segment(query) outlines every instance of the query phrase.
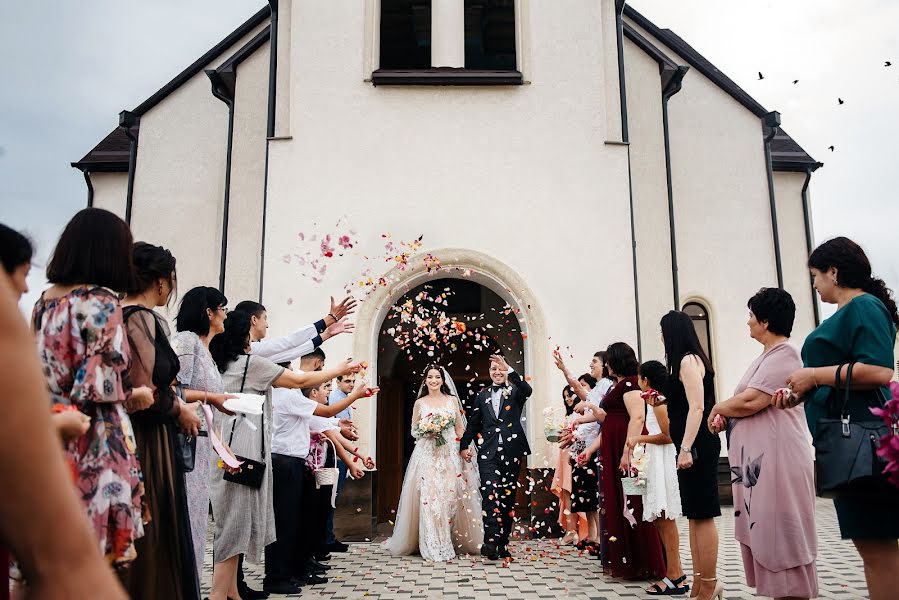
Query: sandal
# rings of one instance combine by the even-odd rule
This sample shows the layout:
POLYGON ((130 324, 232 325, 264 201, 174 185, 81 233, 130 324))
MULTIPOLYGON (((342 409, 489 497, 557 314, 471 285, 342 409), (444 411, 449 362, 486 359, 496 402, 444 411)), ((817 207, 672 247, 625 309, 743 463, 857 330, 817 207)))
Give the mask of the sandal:
POLYGON ((664 588, 660 587, 658 583, 652 585, 651 589, 645 590, 648 595, 658 596, 665 595, 675 595, 673 596, 686 595, 690 588, 688 584, 681 585, 686 579, 686 575, 684 575, 675 580, 672 580, 667 577, 662 578, 662 582, 666 587, 664 588))

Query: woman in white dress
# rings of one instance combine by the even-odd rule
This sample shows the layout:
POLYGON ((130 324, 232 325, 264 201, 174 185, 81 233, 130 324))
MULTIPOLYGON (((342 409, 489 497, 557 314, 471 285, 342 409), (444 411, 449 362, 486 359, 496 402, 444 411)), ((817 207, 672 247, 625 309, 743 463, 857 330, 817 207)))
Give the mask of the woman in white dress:
POLYGON ((639 367, 638 383, 650 408, 646 414, 645 425, 648 435, 639 435, 628 438, 627 445, 632 452, 637 445, 643 445, 648 458, 646 470, 646 486, 643 495, 643 520, 654 524, 662 541, 666 554, 667 576, 646 590, 649 595, 683 595, 689 591, 689 586, 683 583, 686 578, 681 565, 679 551, 679 535, 675 519, 683 515, 679 485, 676 471, 677 453, 669 433, 669 422, 663 392, 667 378, 667 368, 659 361, 648 361, 639 367))
POLYGON ((416 443, 407 468, 397 511, 393 536, 384 543, 384 548, 394 556, 410 555, 418 552, 426 561, 443 562, 451 560, 459 554, 477 554, 483 542, 483 527, 477 466, 461 460, 457 441, 465 430, 465 420, 455 387, 445 370, 433 364, 427 368, 413 411, 411 427, 416 443))

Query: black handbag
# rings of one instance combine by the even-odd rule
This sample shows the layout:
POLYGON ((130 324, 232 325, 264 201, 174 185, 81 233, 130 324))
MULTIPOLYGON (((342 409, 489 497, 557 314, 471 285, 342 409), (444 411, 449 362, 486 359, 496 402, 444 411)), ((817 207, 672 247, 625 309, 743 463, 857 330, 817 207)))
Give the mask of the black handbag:
MULTIPOLYGON (((264 409, 263 410, 262 417, 261 448, 261 461, 254 460, 235 454, 235 457, 243 463, 236 472, 225 471, 223 479, 229 482, 250 487, 254 489, 259 489, 262 484, 266 468, 265 457, 266 457, 265 446, 265 432, 264 409)), ((248 368, 251 357, 248 354, 241 385, 240 392, 243 393, 248 368)), ((236 417, 232 424, 232 428, 228 442, 229 448, 232 442, 237 419, 236 417)))
POLYGON ((854 421, 850 419, 850 401, 870 405, 872 400, 882 406, 886 403, 881 387, 875 390, 851 391, 852 371, 854 363, 850 363, 847 370, 845 388, 840 391, 842 364, 838 366, 835 379, 835 386, 827 402, 827 416, 818 420, 814 440, 817 495, 826 498, 857 496, 896 496, 899 502, 899 489, 889 484, 883 473, 887 463, 876 454, 881 438, 891 431, 883 421, 854 421))
MULTIPOLYGON (((187 435, 179 431, 175 436, 175 446, 174 451, 176 463, 183 473, 191 472, 195 469, 196 449, 196 437, 187 435)), ((176 395, 183 399, 183 389, 180 384, 176 386, 176 395)))

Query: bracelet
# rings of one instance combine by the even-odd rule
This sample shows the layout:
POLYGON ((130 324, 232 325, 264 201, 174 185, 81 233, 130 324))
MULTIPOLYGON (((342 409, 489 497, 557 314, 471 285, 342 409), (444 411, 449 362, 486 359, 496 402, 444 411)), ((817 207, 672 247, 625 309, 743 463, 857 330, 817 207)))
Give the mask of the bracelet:
POLYGON ((331 317, 336 323, 339 320, 333 314, 329 312, 327 316, 331 317))
POLYGON ((815 385, 815 388, 818 389, 819 385, 817 381, 816 374, 816 368, 813 368, 813 381, 815 385))

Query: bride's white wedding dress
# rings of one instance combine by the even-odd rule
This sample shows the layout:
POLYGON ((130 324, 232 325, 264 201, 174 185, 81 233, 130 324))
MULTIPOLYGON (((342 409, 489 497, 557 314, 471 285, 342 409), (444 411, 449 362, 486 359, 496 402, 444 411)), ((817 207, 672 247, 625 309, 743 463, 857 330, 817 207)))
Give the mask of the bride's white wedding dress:
POLYGON ((393 555, 398 556, 419 553, 425 560, 439 562, 451 560, 459 554, 477 554, 483 541, 483 525, 478 472, 475 464, 464 461, 459 455, 458 439, 462 437, 464 421, 457 398, 449 397, 443 402, 433 406, 428 404, 426 396, 416 401, 413 411, 412 429, 416 444, 407 468, 397 511, 393 535, 384 544, 384 548, 393 555), (433 437, 419 437, 415 430, 421 416, 438 412, 447 412, 455 418, 455 431, 451 428, 443 432, 446 444, 438 447, 433 437))

